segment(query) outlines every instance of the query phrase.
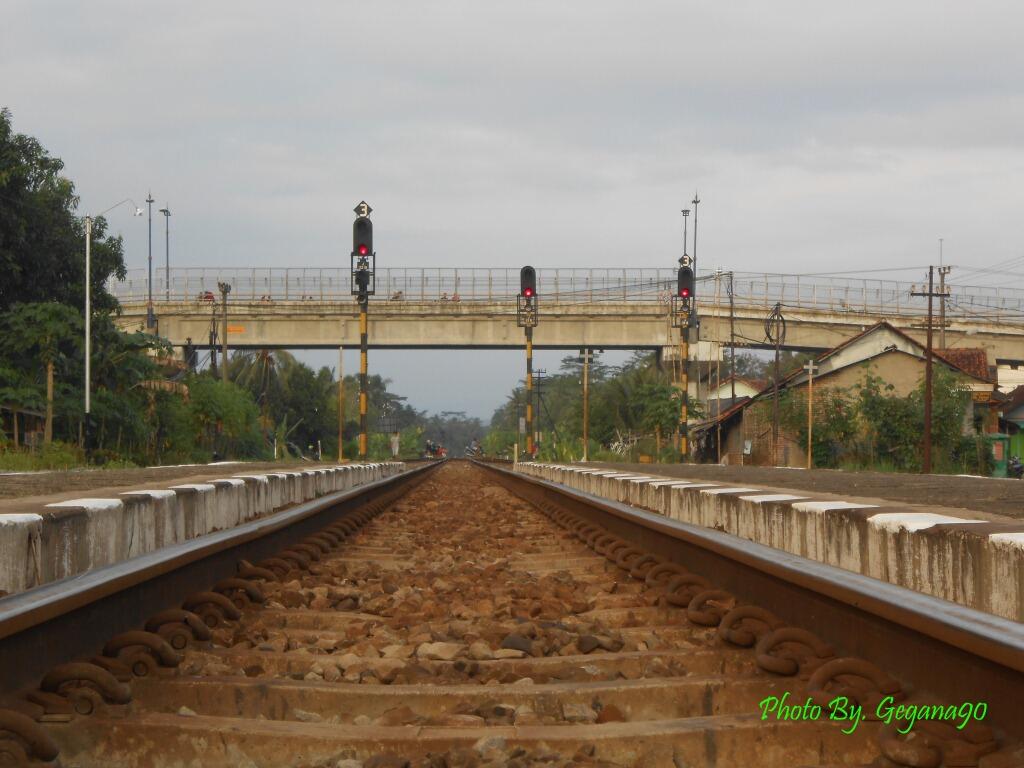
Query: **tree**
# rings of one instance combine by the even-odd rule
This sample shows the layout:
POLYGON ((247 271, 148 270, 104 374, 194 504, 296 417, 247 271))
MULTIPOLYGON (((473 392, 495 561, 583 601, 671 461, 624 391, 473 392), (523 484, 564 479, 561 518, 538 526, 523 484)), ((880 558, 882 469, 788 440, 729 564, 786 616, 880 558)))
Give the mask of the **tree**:
POLYGON ((54 382, 55 368, 66 354, 77 347, 80 337, 81 318, 71 308, 55 302, 16 305, 12 310, 0 316, 0 347, 9 359, 21 361, 23 368, 30 368, 33 360, 42 365, 45 378, 45 392, 46 416, 44 436, 44 444, 52 442, 54 409, 54 382))
POLYGON ((14 449, 20 447, 21 438, 19 432, 19 415, 22 410, 38 410, 45 407, 45 401, 38 389, 25 372, 17 368, 0 365, 0 404, 5 404, 12 412, 12 436, 14 449))
MULTIPOLYGON (((814 466, 818 468, 838 467, 842 459, 848 457, 855 445, 858 432, 857 403, 848 390, 832 387, 815 387, 814 394, 812 449, 814 466)), ((808 431, 807 418, 807 387, 800 390, 786 389, 781 392, 779 400, 780 422, 787 431, 794 435, 802 450, 807 444, 808 431)))
POLYGON ((195 376, 189 381, 190 397, 189 407, 201 445, 214 457, 255 457, 265 455, 263 438, 259 426, 259 411, 248 392, 231 382, 225 383, 210 376, 195 376))
MULTIPOLYGON (((73 213, 78 203, 73 183, 61 175, 63 162, 49 154, 35 138, 13 132, 11 113, 5 109, 0 112, 0 222, 0 313, 16 303, 57 302, 76 307, 84 305, 84 222, 73 213)), ((111 276, 125 277, 122 239, 106 237, 106 221, 97 217, 93 229, 91 288, 93 305, 98 312, 113 311, 117 306, 116 299, 107 292, 106 283, 111 276)))
MULTIPOLYGON (((735 358, 735 375, 739 378, 773 381, 775 375, 774 352, 763 350, 758 353, 752 352, 739 352, 735 358)), ((815 356, 811 353, 789 350, 781 350, 779 360, 780 378, 803 365, 815 356)))
MULTIPOLYGON (((876 452, 885 457, 898 469, 914 471, 920 469, 924 413, 924 381, 907 397, 892 396, 893 386, 884 384, 877 376, 868 375, 860 388, 860 411, 871 439, 872 453, 876 452)), ((957 468, 957 459, 962 447, 969 396, 961 376, 941 365, 933 367, 932 408, 932 447, 934 467, 939 471, 957 468)))

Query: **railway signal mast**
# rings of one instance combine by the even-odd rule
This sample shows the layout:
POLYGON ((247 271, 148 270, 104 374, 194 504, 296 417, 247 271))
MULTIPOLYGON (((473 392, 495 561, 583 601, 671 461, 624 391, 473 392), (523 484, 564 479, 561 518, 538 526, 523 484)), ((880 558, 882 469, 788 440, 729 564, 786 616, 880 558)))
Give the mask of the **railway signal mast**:
POLYGON ((672 297, 671 312, 673 326, 680 329, 679 355, 680 365, 680 379, 678 386, 680 393, 680 406, 679 427, 681 461, 686 462, 688 458, 688 381, 689 331, 695 320, 695 287, 694 262, 687 252, 687 237, 685 225, 690 210, 683 210, 684 222, 684 254, 680 257, 676 289, 672 297))
POLYGON ((366 460, 368 450, 368 298, 375 293, 375 253, 373 249, 373 228, 369 216, 373 209, 363 200, 355 208, 356 218, 353 225, 353 247, 351 255, 351 293, 356 296, 359 307, 360 326, 360 345, 359 404, 360 418, 359 459, 366 460))
POLYGON ((525 329, 526 359, 526 451, 528 460, 532 460, 534 456, 533 415, 532 390, 533 386, 533 329, 538 323, 538 304, 536 270, 531 266, 523 266, 520 273, 520 291, 517 298, 517 325, 525 329))

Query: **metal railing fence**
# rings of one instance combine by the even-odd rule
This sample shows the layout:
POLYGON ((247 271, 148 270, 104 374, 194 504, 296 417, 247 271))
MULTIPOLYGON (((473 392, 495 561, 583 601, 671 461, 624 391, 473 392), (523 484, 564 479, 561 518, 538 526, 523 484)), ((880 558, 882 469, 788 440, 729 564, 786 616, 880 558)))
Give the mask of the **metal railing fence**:
MULTIPOLYGON (((903 281, 768 273, 734 272, 731 279, 736 307, 770 309, 776 302, 791 310, 800 309, 879 315, 924 315, 927 299, 910 295, 922 285, 903 281)), ((300 301, 336 302, 353 300, 348 268, 174 268, 167 283, 162 269, 154 275, 152 293, 154 303, 219 300, 218 282, 232 285, 229 301, 261 302, 300 301)), ((378 268, 374 301, 433 302, 514 302, 519 290, 519 268, 378 268)), ((538 294, 544 302, 579 304, 607 302, 667 302, 676 284, 674 268, 538 268, 538 294)), ((1024 321, 1024 290, 994 286, 950 286, 947 317, 983 320, 1024 321)), ((130 270, 124 280, 110 280, 107 288, 122 302, 147 301, 150 292, 145 269, 130 270)), ((714 295, 727 304, 730 272, 701 275, 698 281, 698 304, 707 304, 714 295)))

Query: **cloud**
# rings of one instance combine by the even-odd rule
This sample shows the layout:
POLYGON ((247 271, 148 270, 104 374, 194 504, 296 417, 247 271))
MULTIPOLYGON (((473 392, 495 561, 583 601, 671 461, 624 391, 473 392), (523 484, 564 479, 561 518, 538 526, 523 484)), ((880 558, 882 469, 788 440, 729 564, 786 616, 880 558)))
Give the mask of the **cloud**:
MULTIPOLYGON (((9 2, 0 41, 0 78, 18 130, 37 135, 66 165, 89 212, 149 190, 172 207, 172 262, 183 265, 332 266, 345 262, 351 208, 364 197, 374 206, 378 249, 386 266, 517 266, 524 262, 561 266, 672 265, 680 249, 680 211, 700 188, 701 264, 741 270, 822 271, 927 264, 944 236, 948 260, 981 265, 1019 254, 1015 226, 1024 198, 1019 179, 1024 161, 1024 48, 1018 44, 1024 10, 1018 3, 981 1, 968 9, 947 0, 848 4, 742 0, 715 4, 659 0, 631 6, 609 2, 488 4, 454 0, 432 2, 178 3, 153 6, 116 2, 42 3, 9 2)), ((130 266, 145 265, 146 222, 113 216, 110 227, 124 233, 130 266)))

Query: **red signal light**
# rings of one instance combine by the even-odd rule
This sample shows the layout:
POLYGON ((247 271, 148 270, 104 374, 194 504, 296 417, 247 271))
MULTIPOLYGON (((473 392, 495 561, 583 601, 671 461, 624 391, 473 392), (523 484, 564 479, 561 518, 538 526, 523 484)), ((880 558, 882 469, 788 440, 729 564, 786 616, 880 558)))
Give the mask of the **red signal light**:
POLYGON ((524 296, 528 298, 533 296, 534 292, 532 288, 528 287, 526 288, 525 288, 523 292, 524 296))
POLYGON ((358 247, 358 255, 364 256, 368 254, 368 247, 361 243, 358 247))
POLYGON ((683 288, 680 292, 680 296, 683 298, 689 298, 690 294, 690 293, 689 289, 685 288, 683 288))

